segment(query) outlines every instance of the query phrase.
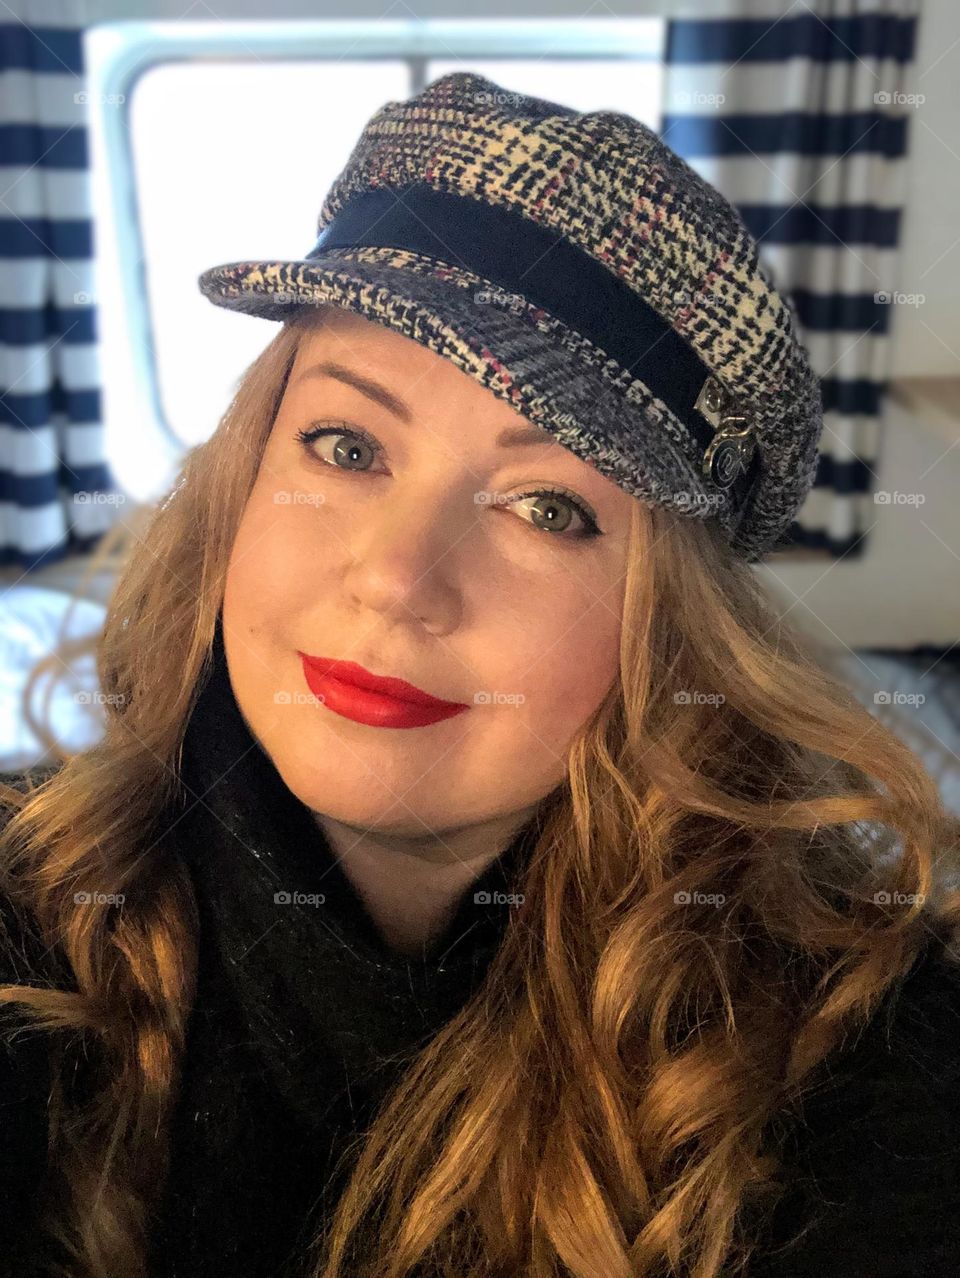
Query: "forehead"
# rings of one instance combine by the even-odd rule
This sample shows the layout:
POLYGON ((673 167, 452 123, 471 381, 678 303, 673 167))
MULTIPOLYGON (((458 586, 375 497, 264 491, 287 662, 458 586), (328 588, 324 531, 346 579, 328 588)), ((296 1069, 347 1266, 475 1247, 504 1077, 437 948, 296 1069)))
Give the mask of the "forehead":
POLYGON ((308 312, 300 338, 291 380, 295 380, 308 366, 322 360, 332 360, 381 381, 392 379, 408 397, 427 395, 439 389, 474 396, 478 404, 485 405, 490 400, 489 412, 497 408, 510 415, 514 410, 450 360, 388 325, 340 307, 327 306, 318 309, 316 316, 308 312))
POLYGON ((312 402, 322 393, 358 395, 407 425, 417 418, 428 419, 435 415, 448 415, 451 408, 469 412, 473 426, 501 432, 512 441, 533 443, 567 452, 547 429, 533 422, 447 358, 384 325, 339 308, 325 308, 319 323, 303 330, 286 392, 298 401, 312 402))

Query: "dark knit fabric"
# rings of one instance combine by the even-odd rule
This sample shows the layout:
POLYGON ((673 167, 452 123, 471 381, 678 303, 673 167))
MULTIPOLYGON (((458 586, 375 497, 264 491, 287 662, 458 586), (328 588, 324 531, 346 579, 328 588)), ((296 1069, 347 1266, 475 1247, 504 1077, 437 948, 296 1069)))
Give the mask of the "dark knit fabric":
MULTIPOLYGON (((474 903, 474 892, 509 892, 532 845, 529 826, 466 893, 441 941, 416 960, 399 956, 386 946, 312 816, 292 794, 251 736, 232 696, 219 635, 214 666, 189 726, 182 764, 189 796, 162 845, 183 855, 195 880, 201 915, 198 991, 189 1024, 182 1083, 173 1121, 171 1175, 156 1204, 151 1278, 301 1278, 296 1256, 335 1203, 353 1156, 332 1176, 337 1157, 371 1120, 376 1105, 403 1065, 470 998, 508 924, 508 905, 474 903), (325 895, 323 904, 274 901, 278 892, 325 895)), ((747 1278, 954 1278, 960 1271, 960 969, 932 944, 861 1036, 833 1059, 797 1117, 779 1119, 770 1135, 783 1155, 784 1197, 756 1223, 760 1238, 747 1278)), ((39 1278, 31 1207, 44 1177, 47 1078, 37 1040, 20 1039, 0 1055, 0 1272, 13 1278, 39 1278)), ((0 952, 0 979, 26 979, 18 945, 9 939, 0 952)))
POLYGON ((183 753, 183 775, 196 800, 174 828, 177 847, 193 871, 201 910, 200 981, 177 1124, 176 1157, 158 1243, 156 1273, 166 1278, 200 1278, 200 1274, 274 1275, 300 1223, 314 1224, 333 1196, 317 1202, 344 1143, 361 1129, 406 1057, 414 1055, 464 1003, 479 982, 506 925, 508 907, 496 898, 511 891, 511 878, 534 827, 529 826, 469 889, 440 941, 418 959, 401 956, 387 947, 309 810, 294 797, 248 730, 232 694, 218 629, 214 665, 189 727, 183 753), (220 1239, 211 1269, 210 1241, 220 1239), (277 892, 291 895, 289 903, 275 903, 277 892), (323 894, 322 905, 302 899, 323 894), (490 903, 474 902, 483 891, 490 903))

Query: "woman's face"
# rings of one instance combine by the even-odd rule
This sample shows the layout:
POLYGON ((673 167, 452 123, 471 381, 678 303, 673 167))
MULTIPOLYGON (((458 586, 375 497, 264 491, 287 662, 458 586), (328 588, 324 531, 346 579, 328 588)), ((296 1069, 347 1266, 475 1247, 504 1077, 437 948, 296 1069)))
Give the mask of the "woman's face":
POLYGON ((401 835, 453 829, 522 811, 552 791, 565 777, 567 747, 600 704, 616 676, 631 497, 450 362, 390 329, 336 308, 325 327, 306 330, 231 554, 223 610, 224 639, 233 691, 247 724, 291 790, 305 805, 338 821, 401 835), (436 722, 401 727, 388 711, 404 709, 388 698, 386 726, 374 725, 381 703, 328 682, 326 701, 312 693, 301 654, 356 663, 374 674, 402 679, 435 697, 468 707, 436 722), (332 432, 303 442, 297 435, 316 427, 332 432), (530 493, 558 487, 570 495, 541 498, 530 493), (588 536, 592 514, 602 535, 588 536))

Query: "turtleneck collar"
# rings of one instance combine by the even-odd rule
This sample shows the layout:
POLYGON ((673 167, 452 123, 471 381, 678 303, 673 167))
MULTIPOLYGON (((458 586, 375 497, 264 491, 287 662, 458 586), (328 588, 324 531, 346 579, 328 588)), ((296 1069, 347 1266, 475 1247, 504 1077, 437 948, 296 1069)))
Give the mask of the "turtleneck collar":
POLYGON ((201 954, 219 963, 279 1089, 292 1104, 317 1117, 317 1079, 324 1078, 323 1106, 330 1104, 329 1071, 349 1084, 369 1077, 390 1060, 414 1055, 462 1005, 478 984, 508 925, 511 907, 496 896, 515 891, 537 834, 536 817, 467 889, 441 938, 417 958, 397 953, 385 943, 312 813, 291 791, 250 732, 232 692, 219 620, 210 669, 187 727, 180 766, 187 800, 173 830, 177 845, 194 878, 201 916, 201 954))

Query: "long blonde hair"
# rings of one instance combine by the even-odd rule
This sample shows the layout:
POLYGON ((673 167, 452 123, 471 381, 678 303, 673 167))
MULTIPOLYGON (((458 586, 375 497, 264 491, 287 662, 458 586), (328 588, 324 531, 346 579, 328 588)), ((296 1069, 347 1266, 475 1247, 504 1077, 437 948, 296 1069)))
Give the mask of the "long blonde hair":
MULTIPOLYGON (((811 644, 780 620, 750 566, 734 558, 711 524, 634 504, 621 641, 621 679, 570 749, 567 776, 524 874, 523 897, 479 990, 402 1075, 360 1144, 334 1219, 302 1260, 310 1278, 466 1277, 631 1278, 681 1272, 703 1278, 735 1271, 750 1249, 741 1213, 770 1184, 777 1153, 765 1145, 765 1125, 912 965, 931 929, 952 945, 960 915, 958 894, 938 885, 937 861, 957 853, 958 828, 921 761, 830 675, 811 644)), ((29 792, 3 787, 10 814, 0 840, 0 885, 70 974, 63 987, 0 986, 32 1032, 47 1032, 57 1080, 48 1112, 57 1173, 44 1209, 45 1234, 67 1252, 70 1278, 142 1278, 158 1190, 168 1169, 169 1125, 195 985, 198 912, 185 866, 158 850, 161 812, 178 791, 179 745, 209 658, 230 550, 302 335, 318 315, 293 316, 248 369, 215 434, 189 455, 173 493, 123 529, 125 563, 95 649, 106 717, 103 737, 29 792), (90 1065, 90 1094, 76 1099, 62 1081, 78 1049, 90 1065), (122 909, 78 907, 77 892, 124 893, 122 909)))

